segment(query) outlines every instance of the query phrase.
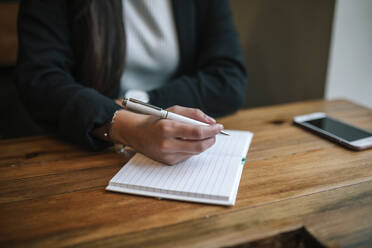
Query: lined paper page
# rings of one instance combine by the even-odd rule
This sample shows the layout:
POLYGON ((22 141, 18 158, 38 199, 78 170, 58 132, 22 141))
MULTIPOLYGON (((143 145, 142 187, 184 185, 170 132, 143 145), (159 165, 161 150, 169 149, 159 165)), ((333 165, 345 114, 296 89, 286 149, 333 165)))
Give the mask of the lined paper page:
POLYGON ((216 144, 211 148, 201 154, 192 157, 187 160, 172 166, 165 165, 138 153, 111 179, 108 189, 123 192, 154 196, 185 200, 196 199, 205 199, 200 201, 204 202, 211 200, 231 202, 231 197, 235 197, 240 178, 242 167, 242 157, 245 157, 252 137, 252 132, 236 131, 228 130, 231 136, 217 135, 216 144))
POLYGON ((207 154, 216 154, 220 156, 245 156, 248 150, 249 146, 251 140, 253 135, 251 132, 234 130, 226 130, 231 136, 221 135, 223 134, 216 135, 216 144, 212 147, 203 153, 207 154))
POLYGON ((234 185, 235 173, 238 167, 242 166, 240 157, 234 157, 228 156, 220 157, 213 155, 200 155, 194 156, 185 161, 173 166, 168 166, 160 163, 148 158, 141 154, 136 154, 129 164, 123 167, 115 177, 111 181, 111 185, 120 186, 152 192, 160 192, 168 194, 177 194, 175 195, 215 199, 222 199, 227 200, 231 194, 234 185))

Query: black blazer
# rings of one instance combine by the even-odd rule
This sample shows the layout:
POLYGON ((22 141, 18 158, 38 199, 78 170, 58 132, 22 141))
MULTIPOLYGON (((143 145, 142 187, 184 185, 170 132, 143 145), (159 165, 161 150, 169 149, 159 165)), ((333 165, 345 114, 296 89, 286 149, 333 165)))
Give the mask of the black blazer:
MULTIPOLYGON (((75 80, 73 75, 75 64, 73 49, 70 44, 71 38, 69 19, 69 9, 67 0, 22 0, 20 8, 18 24, 19 36, 19 53, 17 67, 17 87, 23 103, 36 121, 47 129, 78 144, 87 145, 96 150, 106 147, 108 143, 98 140, 89 134, 92 129, 111 120, 114 112, 120 108, 113 100, 90 88, 84 86, 75 80)), ((149 92, 151 103, 164 108, 174 105, 179 105, 198 108, 213 116, 222 116, 237 110, 243 102, 245 93, 246 75, 242 54, 237 33, 235 29, 227 0, 173 0, 174 15, 179 39, 180 57, 180 65, 176 76, 164 86, 149 92)))

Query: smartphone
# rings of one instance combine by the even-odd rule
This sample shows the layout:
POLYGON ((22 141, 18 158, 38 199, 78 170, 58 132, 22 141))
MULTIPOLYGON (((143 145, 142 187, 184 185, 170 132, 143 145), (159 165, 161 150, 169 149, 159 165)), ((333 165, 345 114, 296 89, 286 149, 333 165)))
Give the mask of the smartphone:
POLYGON ((372 132, 356 127, 336 119, 332 118, 321 112, 318 112, 294 117, 294 123, 304 128, 312 131, 324 137, 349 148, 355 150, 361 150, 366 149, 372 147, 372 132))

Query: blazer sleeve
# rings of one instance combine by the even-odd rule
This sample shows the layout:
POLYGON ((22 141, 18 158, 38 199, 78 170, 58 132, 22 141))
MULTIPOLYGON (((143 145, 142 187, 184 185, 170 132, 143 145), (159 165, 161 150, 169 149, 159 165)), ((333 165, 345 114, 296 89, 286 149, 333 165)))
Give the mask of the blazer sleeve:
POLYGON ((93 128, 110 121, 115 111, 121 108, 113 100, 102 95, 93 89, 85 87, 73 78, 74 56, 71 45, 67 1, 22 0, 20 7, 18 23, 19 43, 19 52, 16 73, 16 79, 18 92, 26 108, 34 119, 43 127, 75 143, 92 148, 96 150, 107 147, 109 143, 94 138, 90 133, 93 128))
MULTIPOLYGON (((234 25, 232 16, 229 4, 227 0, 211 0, 209 1, 196 1, 196 18, 198 21, 195 29, 198 29, 196 45, 193 49, 196 50, 196 59, 194 67, 194 71, 190 74, 184 74, 174 79, 163 87, 154 90, 150 92, 151 103, 164 107, 168 107, 176 104, 191 107, 199 108, 208 114, 216 117, 228 114, 235 111, 240 108, 244 100, 247 77, 242 53, 238 35, 234 25)), ((189 23, 183 23, 183 25, 189 25, 189 23)))

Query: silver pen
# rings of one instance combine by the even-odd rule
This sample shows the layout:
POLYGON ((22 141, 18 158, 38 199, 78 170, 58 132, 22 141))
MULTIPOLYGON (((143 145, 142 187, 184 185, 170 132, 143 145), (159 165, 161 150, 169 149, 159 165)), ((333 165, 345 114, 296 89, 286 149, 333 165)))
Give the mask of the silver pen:
MULTIPOLYGON (((130 98, 124 98, 122 102, 122 104, 126 109, 134 111, 139 113, 151 115, 159 117, 163 119, 169 119, 189 124, 200 125, 205 126, 209 126, 209 124, 198 121, 184 116, 173 113, 147 103, 145 103, 136 99, 130 98)), ((225 135, 229 135, 228 133, 222 130, 221 129, 220 133, 225 135)))

